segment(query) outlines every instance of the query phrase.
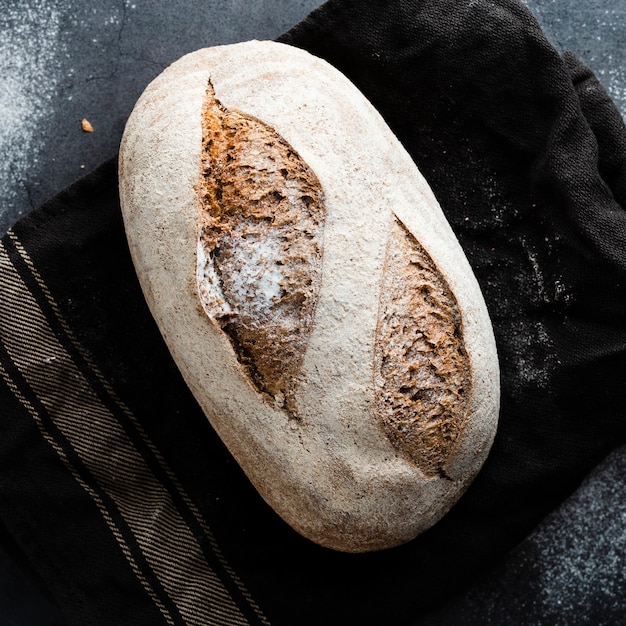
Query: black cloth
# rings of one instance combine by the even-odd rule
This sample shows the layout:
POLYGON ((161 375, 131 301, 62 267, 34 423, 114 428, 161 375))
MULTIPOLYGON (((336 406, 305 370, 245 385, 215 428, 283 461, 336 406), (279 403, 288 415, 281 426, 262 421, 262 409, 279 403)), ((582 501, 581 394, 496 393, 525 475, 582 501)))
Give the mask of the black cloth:
POLYGON ((460 241, 481 285, 494 326, 501 367, 502 397, 499 428, 491 454, 479 476, 451 512, 426 533, 401 548, 352 556, 320 548, 291 531, 260 499, 207 422, 185 386, 144 303, 128 253, 118 203, 115 159, 110 161, 15 225, 0 248, 0 507, 2 523, 42 587, 60 607, 69 624, 120 625, 129 624, 418 625, 422 616, 494 565, 573 490, 589 470, 626 437, 626 131, 619 113, 590 71, 572 55, 559 56, 522 3, 512 0, 457 0, 417 1, 331 0, 279 39, 321 56, 345 73, 379 110, 426 177, 460 241))

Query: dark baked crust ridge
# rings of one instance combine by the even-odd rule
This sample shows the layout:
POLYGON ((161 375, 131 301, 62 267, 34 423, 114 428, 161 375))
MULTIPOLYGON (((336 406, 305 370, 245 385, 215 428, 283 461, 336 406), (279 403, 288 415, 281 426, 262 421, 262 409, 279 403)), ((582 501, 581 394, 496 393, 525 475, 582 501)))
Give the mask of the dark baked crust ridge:
POLYGON ((463 427, 471 388, 471 374, 470 361, 464 346, 461 316, 455 299, 446 281, 422 246, 398 219, 394 217, 389 240, 383 273, 378 322, 375 345, 375 384, 378 413, 384 431, 394 446, 419 467, 426 476, 445 476, 446 463, 463 427))
POLYGON ((297 413, 294 396, 296 384, 313 321, 321 280, 322 241, 325 212, 321 185, 313 172, 291 146, 272 128, 260 120, 240 112, 226 109, 216 98, 213 87, 209 83, 202 113, 202 168, 198 192, 201 207, 198 219, 199 244, 202 248, 199 261, 206 266, 198 271, 199 293, 206 313, 217 322, 229 337, 240 362, 257 388, 271 396, 277 406, 285 406, 293 415, 297 413))

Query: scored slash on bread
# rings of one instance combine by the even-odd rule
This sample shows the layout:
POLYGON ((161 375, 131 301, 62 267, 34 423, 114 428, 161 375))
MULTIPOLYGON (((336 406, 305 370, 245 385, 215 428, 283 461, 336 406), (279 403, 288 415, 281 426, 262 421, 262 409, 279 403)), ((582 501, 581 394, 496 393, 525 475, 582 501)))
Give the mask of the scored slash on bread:
POLYGON ((320 286, 324 206, 321 186, 315 175, 288 143, 262 121, 237 111, 229 111, 216 99, 213 87, 209 85, 203 109, 203 132, 202 171, 197 191, 200 199, 199 223, 198 290, 205 310, 229 336, 240 360, 259 390, 269 394, 279 407, 285 405, 292 416, 298 417, 293 394, 312 325, 320 286))
POLYGON ((391 442, 419 467, 428 476, 445 475, 445 467, 457 439, 461 434, 465 422, 467 403, 471 390, 471 365, 464 345, 462 319, 455 299, 444 278, 415 238, 397 219, 393 219, 382 276, 379 317, 375 345, 375 381, 378 411, 384 430, 391 442))
POLYGON ((320 59, 283 44, 256 41, 201 50, 181 58, 150 84, 139 100, 127 124, 120 152, 120 197, 130 249, 146 299, 176 363, 212 425, 267 503, 298 532, 325 547, 352 552, 389 548, 410 540, 439 520, 459 498, 484 463, 495 434, 499 405, 499 373, 493 332, 478 284, 433 194, 413 162, 373 107, 343 75, 320 59))

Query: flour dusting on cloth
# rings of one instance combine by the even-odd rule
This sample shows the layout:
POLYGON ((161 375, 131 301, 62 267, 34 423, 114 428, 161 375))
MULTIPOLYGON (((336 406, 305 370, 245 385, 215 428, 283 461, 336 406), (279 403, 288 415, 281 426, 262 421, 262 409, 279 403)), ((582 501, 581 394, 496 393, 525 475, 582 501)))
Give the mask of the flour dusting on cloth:
POLYGON ((21 4, 12 4, 0 14, 0 120, 0 192, 4 203, 2 211, 6 211, 17 202, 17 190, 29 180, 28 170, 37 164, 39 156, 38 137, 39 129, 45 124, 50 113, 50 103, 56 90, 58 76, 54 75, 58 66, 57 57, 62 51, 60 40, 60 22, 58 10, 46 0, 33 0, 26 11, 21 4))

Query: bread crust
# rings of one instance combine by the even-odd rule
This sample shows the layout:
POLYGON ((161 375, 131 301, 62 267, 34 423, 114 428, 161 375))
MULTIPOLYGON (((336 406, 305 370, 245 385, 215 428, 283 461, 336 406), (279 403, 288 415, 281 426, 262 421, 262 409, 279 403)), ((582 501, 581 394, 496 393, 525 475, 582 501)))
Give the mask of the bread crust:
POLYGON ((392 547, 410 540, 437 522, 463 493, 485 461, 495 435, 499 406, 499 372, 493 332, 482 295, 469 265, 432 192, 407 153, 372 106, 346 78, 328 64, 299 49, 277 43, 254 41, 199 50, 180 59, 154 80, 140 97, 127 123, 120 150, 120 198, 130 250, 146 300, 177 365, 215 430, 268 504, 299 533, 324 546, 351 553, 392 547), (203 155, 203 115, 209 82, 222 106, 262 121, 292 147, 320 181, 324 202, 323 243, 320 281, 304 353, 298 363, 297 382, 289 382, 290 411, 271 400, 252 378, 229 336, 201 302, 197 278, 199 224, 203 209, 199 187, 203 155), (425 252, 424 271, 440 277, 430 285, 443 284, 450 321, 438 334, 457 334, 456 342, 445 344, 452 355, 439 370, 455 369, 459 400, 445 426, 446 444, 424 465, 390 437, 381 415, 381 360, 394 357, 375 344, 391 332, 381 333, 382 297, 395 223, 425 252))

